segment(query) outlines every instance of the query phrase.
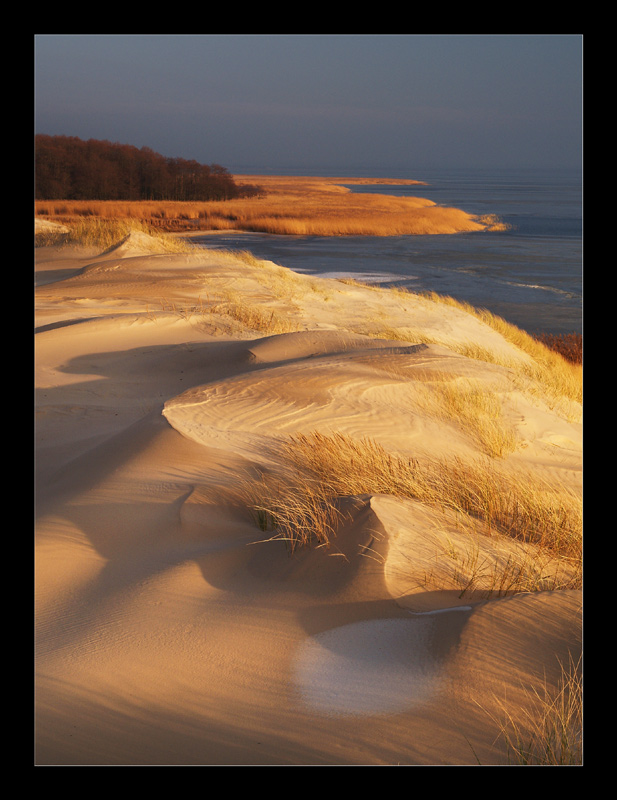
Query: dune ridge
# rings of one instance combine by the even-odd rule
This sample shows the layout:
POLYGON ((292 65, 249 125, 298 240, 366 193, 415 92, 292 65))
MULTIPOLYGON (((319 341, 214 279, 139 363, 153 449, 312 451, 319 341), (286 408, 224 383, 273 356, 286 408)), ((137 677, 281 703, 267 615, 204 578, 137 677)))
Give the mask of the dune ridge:
MULTIPOLYGON (((353 493, 335 487, 330 456, 317 479, 317 442, 371 442, 394 459, 426 466, 439 463, 488 464, 495 476, 526 475, 550 491, 581 499, 581 424, 567 401, 568 413, 536 386, 530 356, 481 319, 463 309, 414 295, 300 275, 242 253, 199 250, 173 254, 145 236, 132 236, 105 253, 63 248, 38 248, 36 278, 36 759, 38 765, 505 765, 513 756, 498 726, 505 713, 524 728, 537 686, 558 687, 562 666, 581 652, 581 588, 561 554, 536 541, 507 536, 494 525, 449 506, 356 481, 353 493), (334 495, 335 521, 330 538, 294 548, 267 514, 265 490, 287 486, 324 486, 334 495), (444 405, 444 386, 461 393, 470 384, 498 401, 497 424, 514 436, 514 447, 502 456, 487 453, 477 432, 486 428, 486 410, 464 418, 444 405), (515 565, 541 564, 543 573, 533 591, 515 589, 502 576, 515 565), (289 444, 303 437, 313 443, 314 469, 304 455, 295 464, 289 444), (491 361, 465 355, 469 342, 496 356, 491 361)), ((341 470, 352 486, 352 467, 341 470)))

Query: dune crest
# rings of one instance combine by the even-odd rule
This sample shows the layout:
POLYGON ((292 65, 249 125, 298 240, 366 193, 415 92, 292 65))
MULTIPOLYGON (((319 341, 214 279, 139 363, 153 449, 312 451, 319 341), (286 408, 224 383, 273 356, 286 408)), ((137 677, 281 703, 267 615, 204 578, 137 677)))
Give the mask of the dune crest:
POLYGON ((503 707, 522 724, 540 679, 556 687, 563 660, 580 652, 580 586, 555 549, 505 536, 495 521, 405 491, 406 473, 436 481, 436 465, 489 465, 493 483, 525 474, 535 483, 580 495, 581 425, 536 385, 531 357, 486 323, 459 308, 408 294, 300 275, 240 252, 163 253, 148 238, 133 235, 108 253, 37 252, 36 366, 37 504, 36 557, 36 758, 39 765, 441 765, 506 764, 509 756, 496 721, 503 707), (322 523, 330 537, 292 543, 282 501, 319 488, 321 500, 303 522, 312 535, 322 523), (543 566, 533 591, 511 587, 532 564, 543 566), (488 447, 500 434, 509 442, 499 455, 488 447), (356 455, 371 446, 372 468, 356 455), (492 359, 469 355, 470 342, 492 359))

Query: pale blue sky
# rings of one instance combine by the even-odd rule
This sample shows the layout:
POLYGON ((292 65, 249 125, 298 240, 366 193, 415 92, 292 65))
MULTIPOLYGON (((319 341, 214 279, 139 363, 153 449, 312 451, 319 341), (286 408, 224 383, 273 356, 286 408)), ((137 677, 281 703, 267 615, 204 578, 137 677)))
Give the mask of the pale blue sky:
POLYGON ((582 155, 582 35, 272 34, 169 35, 131 34, 36 34, 35 39, 35 103, 36 132, 99 139, 149 147, 163 155, 220 164, 235 172, 251 166, 268 172, 303 169, 339 171, 346 168, 405 170, 417 168, 580 167, 582 155))

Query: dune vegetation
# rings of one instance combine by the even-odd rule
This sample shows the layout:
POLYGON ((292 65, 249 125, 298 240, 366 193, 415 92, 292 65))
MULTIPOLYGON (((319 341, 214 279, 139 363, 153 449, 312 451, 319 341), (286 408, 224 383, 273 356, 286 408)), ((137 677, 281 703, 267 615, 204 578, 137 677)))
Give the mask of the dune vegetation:
POLYGON ((583 764, 583 742, 582 733, 583 711, 583 690, 582 657, 575 658, 570 654, 566 663, 561 664, 561 674, 556 686, 550 686, 546 681, 538 687, 527 691, 529 706, 522 721, 515 720, 501 700, 501 713, 494 716, 500 731, 500 736, 505 742, 510 766, 579 766, 583 764))
MULTIPOLYGON (((534 547, 533 557, 527 552, 508 558, 490 577, 490 595, 580 587, 582 578, 582 503, 577 494, 557 484, 539 483, 537 477, 499 467, 493 459, 467 461, 460 459, 403 458, 388 452, 372 439, 358 439, 339 433, 328 435, 316 433, 291 437, 281 446, 282 463, 288 468, 284 477, 242 481, 232 494, 238 501, 252 509, 257 526, 287 543, 291 552, 306 546, 330 547, 348 515, 341 503, 341 499, 366 495, 384 495, 413 499, 446 512, 455 519, 457 527, 467 531, 469 547, 463 558, 470 560, 478 530, 485 536, 502 536, 534 547)), ((468 592, 480 576, 477 571, 458 588, 468 592)))
POLYGON ((130 234, 143 234, 153 238, 164 251, 171 253, 187 252, 194 249, 190 243, 180 238, 172 236, 136 219, 119 218, 108 218, 97 216, 78 217, 71 219, 68 225, 53 223, 46 225, 41 225, 35 229, 35 247, 77 247, 90 248, 104 251, 117 245, 130 234))
POLYGON ((582 364, 583 358, 583 350, 582 335, 575 333, 570 333, 566 334, 539 334, 535 338, 552 350, 557 352, 567 360, 575 364, 582 364))
MULTIPOLYGON (((583 356, 582 335, 575 333, 560 336, 552 335, 532 335, 483 308, 477 308, 465 302, 434 292, 423 292, 414 296, 424 298, 428 303, 445 304, 459 309, 477 318, 502 335, 505 340, 530 357, 526 367, 514 362, 475 342, 452 342, 446 337, 441 337, 409 327, 393 327, 385 324, 367 328, 362 331, 383 338, 395 340, 445 344, 465 356, 515 369, 521 379, 526 378, 538 385, 527 384, 528 390, 536 392, 542 387, 542 393, 551 405, 556 406, 572 401, 576 404, 582 403, 582 364, 583 356)), ((366 287, 372 291, 405 295, 411 293, 406 288, 394 287, 378 287, 371 285, 366 287)), ((360 286, 364 284, 354 279, 342 279, 345 284, 360 286)))

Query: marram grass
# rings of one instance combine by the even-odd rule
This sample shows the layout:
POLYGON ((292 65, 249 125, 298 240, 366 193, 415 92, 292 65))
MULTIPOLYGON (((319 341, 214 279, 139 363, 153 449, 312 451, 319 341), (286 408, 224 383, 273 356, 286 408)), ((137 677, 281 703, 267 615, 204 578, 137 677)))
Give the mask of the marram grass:
MULTIPOLYGON (((535 476, 499 468, 493 459, 471 461, 403 458, 388 452, 372 439, 359 440, 340 433, 327 435, 316 432, 310 435, 297 435, 284 442, 281 449, 284 477, 245 482, 239 491, 238 500, 252 509, 262 529, 272 531, 272 538, 285 540, 292 551, 299 547, 314 546, 329 547, 345 517, 340 510, 340 499, 364 495, 387 495, 416 500, 467 521, 467 527, 535 546, 550 559, 562 560, 568 576, 568 589, 580 586, 582 557, 582 509, 580 497, 560 486, 539 482, 535 476)), ((491 585, 510 592, 546 588, 546 581, 539 580, 533 569, 520 561, 506 564, 503 575, 493 575, 491 585)))
MULTIPOLYGON (((544 388, 546 395, 554 400, 560 397, 564 397, 577 403, 582 403, 582 371, 581 364, 570 361, 557 352, 523 330, 509 323, 486 309, 480 309, 447 296, 429 292, 422 295, 431 301, 457 307, 478 318, 531 358, 532 364, 518 368, 530 379, 536 381, 544 388)), ((461 349, 462 354, 512 367, 513 363, 501 360, 490 351, 485 349, 481 351, 470 344, 461 349)))
POLYGON ((583 688, 582 659, 573 657, 570 653, 568 664, 560 664, 560 677, 556 685, 552 686, 545 680, 540 688, 527 689, 528 707, 522 719, 516 719, 508 710, 507 702, 501 702, 502 710, 501 716, 494 719, 500 731, 500 737, 505 742, 509 764, 517 766, 579 766, 583 764, 583 688))
POLYGON ((171 253, 182 253, 196 250, 193 246, 185 240, 159 231, 146 224, 136 220, 116 219, 107 219, 96 217, 81 217, 62 227, 67 229, 53 229, 37 232, 35 236, 35 243, 36 247, 55 246, 74 246, 99 249, 101 251, 107 250, 119 244, 131 233, 142 233, 153 238, 163 251, 171 253))
MULTIPOLYGON (((436 334, 405 326, 393 327, 386 324, 368 329, 359 326, 357 332, 389 340, 443 345, 465 357, 498 365, 507 368, 523 392, 540 400, 557 413, 572 421, 578 421, 582 414, 583 387, 582 364, 570 361, 558 352, 514 325, 484 309, 479 309, 444 295, 430 292, 415 296, 424 298, 427 302, 450 305, 474 316, 490 327, 521 352, 525 358, 521 359, 510 358, 488 347, 479 345, 475 342, 456 342, 436 334)), ((401 295, 410 294, 403 288, 366 287, 370 291, 395 292, 401 295)))

